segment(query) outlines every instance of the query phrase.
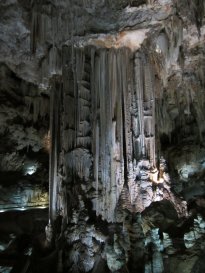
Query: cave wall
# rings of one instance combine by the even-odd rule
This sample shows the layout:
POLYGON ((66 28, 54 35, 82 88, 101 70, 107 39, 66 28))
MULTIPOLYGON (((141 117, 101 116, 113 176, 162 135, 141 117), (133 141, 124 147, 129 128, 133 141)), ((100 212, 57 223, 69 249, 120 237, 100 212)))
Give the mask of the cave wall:
POLYGON ((41 90, 39 90, 37 85, 27 82, 20 78, 3 63, 0 64, 0 117, 1 123, 0 136, 1 140, 0 161, 1 190, 0 197, 0 208, 2 212, 6 209, 28 207, 44 205, 48 206, 48 177, 47 173, 48 165, 48 148, 49 138, 48 133, 49 99, 48 95, 41 90))

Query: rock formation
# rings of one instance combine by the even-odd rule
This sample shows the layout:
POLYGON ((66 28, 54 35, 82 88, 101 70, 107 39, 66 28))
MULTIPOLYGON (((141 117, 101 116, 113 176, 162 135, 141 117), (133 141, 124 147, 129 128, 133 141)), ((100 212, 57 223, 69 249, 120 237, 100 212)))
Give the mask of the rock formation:
MULTIPOLYGON (((52 246, 58 258, 56 265, 59 272, 99 272, 190 273, 203 273, 205 267, 203 259, 205 248, 204 244, 205 170, 205 117, 204 43, 205 27, 204 23, 205 5, 204 0, 100 0, 4 0, 0 3, 1 25, 0 71, 1 139, 0 171, 4 179, 2 189, 10 187, 9 196, 12 202, 0 197, 0 205, 3 209, 15 200, 20 199, 18 206, 40 205, 40 194, 44 194, 43 204, 48 203, 45 188, 49 188, 49 223, 46 229, 48 248, 52 246), (39 197, 38 201, 32 201, 30 195, 39 197), (18 193, 12 195, 15 188, 18 193), (48 152, 50 160, 48 165, 48 152)), ((44 272, 44 265, 40 266, 32 272, 44 272)))

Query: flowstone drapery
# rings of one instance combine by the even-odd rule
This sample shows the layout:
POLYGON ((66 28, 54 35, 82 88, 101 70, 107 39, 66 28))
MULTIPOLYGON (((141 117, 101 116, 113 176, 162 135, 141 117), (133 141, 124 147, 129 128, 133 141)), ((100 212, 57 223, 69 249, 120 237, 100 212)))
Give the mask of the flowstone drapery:
MULTIPOLYGON (((153 69, 148 57, 142 52, 133 53, 129 48, 109 49, 90 46, 79 48, 63 46, 63 65, 62 88, 58 84, 58 90, 54 89, 51 101, 52 107, 51 122, 52 126, 51 131, 53 143, 51 155, 51 183, 53 191, 56 191, 56 181, 63 176, 72 186, 74 180, 81 185, 81 189, 92 202, 96 215, 100 215, 109 222, 117 221, 115 211, 123 187, 128 187, 131 198, 136 187, 136 177, 139 172, 139 159, 141 163, 140 179, 150 181, 149 171, 156 167, 155 140, 155 106, 153 69), (61 163, 58 159, 61 154, 61 163), (61 173, 59 178, 57 172, 61 173), (147 176, 145 170, 147 167, 147 176)), ((135 195, 133 202, 137 200, 135 195)), ((51 193, 51 200, 54 200, 51 193)))
MULTIPOLYGON (((97 47, 90 44, 83 47, 64 45, 62 49, 62 77, 53 78, 51 102, 51 132, 52 138, 50 184, 50 212, 52 221, 60 214, 63 218, 66 240, 72 250, 65 255, 69 256, 67 267, 71 270, 82 270, 89 271, 94 265, 98 259, 100 248, 104 248, 104 257, 110 270, 114 271, 128 266, 131 272, 138 270, 143 273, 143 266, 138 265, 134 268, 131 261, 140 261, 146 254, 145 238, 150 229, 149 225, 136 213, 141 213, 154 202, 161 202, 165 199, 172 202, 179 216, 186 216, 186 204, 171 192, 170 178, 167 169, 166 161, 160 154, 159 133, 161 129, 156 122, 156 115, 160 110, 161 105, 155 103, 156 96, 159 92, 156 80, 156 68, 151 55, 145 50, 132 51, 129 47, 113 48, 97 47), (104 235, 104 241, 98 241, 97 236, 99 229, 104 235), (93 241, 97 240, 95 251, 89 254, 93 241), (85 229, 80 234, 81 226, 92 226, 92 231, 85 229), (129 250, 137 249, 136 255, 130 255, 129 250), (82 262, 79 255, 82 250, 84 254, 82 262), (98 227, 98 220, 105 228, 98 227), (87 236, 92 239, 88 244, 87 236), (106 234, 105 229, 112 230, 106 234), (113 260, 117 260, 116 264, 113 264, 113 260), (92 259, 92 264, 88 264, 92 259)), ((159 265, 159 272, 163 271, 163 266, 159 265)), ((162 257, 159 251, 160 263, 162 257)))

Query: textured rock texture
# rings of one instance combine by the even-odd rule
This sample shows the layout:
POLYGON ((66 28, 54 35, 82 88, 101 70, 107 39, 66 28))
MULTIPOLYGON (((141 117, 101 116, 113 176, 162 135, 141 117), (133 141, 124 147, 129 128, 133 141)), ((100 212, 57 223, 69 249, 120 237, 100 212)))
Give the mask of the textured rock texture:
POLYGON ((204 78, 205 66, 204 38, 205 32, 204 18, 205 4, 203 0, 113 0, 67 0, 55 1, 37 0, 33 1, 15 0, 5 0, 0 3, 1 23, 0 33, 1 43, 0 53, 1 69, 1 104, 0 119, 2 123, 0 131, 2 144, 0 162, 1 172, 8 175, 13 171, 23 172, 27 182, 32 179, 34 185, 39 177, 43 185, 48 167, 42 155, 46 149, 50 150, 49 179, 50 210, 48 215, 54 228, 58 218, 62 216, 62 225, 56 236, 56 245, 59 249, 59 271, 70 272, 138 272, 155 273, 170 272, 203 273, 205 185, 205 82, 204 78), (48 131, 49 99, 50 97, 50 135, 48 131), (28 178, 28 171, 37 171, 28 178))
POLYGON ((49 140, 48 131, 49 109, 49 98, 46 92, 39 89, 37 85, 26 81, 15 74, 5 63, 0 63, 0 119, 1 123, 0 130, 0 172, 1 182, 0 205, 1 209, 7 208, 22 207, 48 204, 47 183, 48 177, 47 173, 48 163, 48 152, 49 140))

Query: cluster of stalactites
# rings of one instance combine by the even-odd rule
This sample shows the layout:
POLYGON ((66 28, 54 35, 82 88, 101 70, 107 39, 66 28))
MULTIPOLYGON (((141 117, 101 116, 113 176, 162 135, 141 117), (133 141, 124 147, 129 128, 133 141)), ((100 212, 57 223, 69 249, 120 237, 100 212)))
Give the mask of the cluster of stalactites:
POLYGON ((130 67, 128 64, 130 60, 129 56, 130 52, 128 49, 114 50, 101 49, 97 50, 93 48, 85 49, 75 49, 73 55, 67 47, 64 53, 69 55, 74 61, 69 65, 65 64, 63 70, 64 92, 64 131, 63 144, 64 148, 67 152, 66 157, 67 167, 81 179, 88 180, 93 176, 95 181, 94 182, 95 193, 93 197, 93 202, 97 215, 102 214, 104 218, 110 221, 114 221, 114 212, 124 180, 125 158, 129 154, 131 160, 131 152, 125 152, 131 150, 130 119, 129 109, 127 101, 129 98, 129 71, 130 67), (93 172, 91 175, 90 168, 92 161, 93 167, 93 172), (124 125, 125 121, 128 125, 124 125))
POLYGON ((104 219, 111 221, 115 221, 115 209, 124 184, 127 186, 130 180, 135 181, 135 171, 134 166, 136 161, 143 157, 147 158, 150 162, 151 166, 155 166, 155 109, 152 66, 145 54, 137 53, 133 56, 133 53, 127 48, 113 49, 97 49, 93 47, 79 48, 75 48, 64 46, 63 51, 63 113, 62 146, 65 153, 65 164, 69 174, 77 176, 80 180, 88 181, 94 178, 93 187, 95 191, 91 198, 97 215, 102 215, 104 219))
MULTIPOLYGON (((32 0, 30 8, 31 8, 31 24, 30 47, 32 53, 36 52, 39 46, 51 45, 54 47, 61 44, 70 39, 74 36, 76 32, 83 32, 84 24, 80 22, 79 17, 83 9, 85 14, 87 11, 94 10, 96 5, 99 5, 99 2, 95 0, 36 0, 32 0)), ((103 5, 105 1, 101 1, 103 5)))
MULTIPOLYGON (((31 3, 32 18, 31 23, 31 32, 30 43, 31 53, 35 53, 39 45, 44 46, 45 42, 52 44, 54 46, 61 42, 63 37, 62 27, 61 14, 62 5, 65 4, 64 8, 66 13, 68 6, 68 1, 58 1, 58 3, 54 0, 53 1, 39 0, 32 0, 31 3)), ((69 22, 64 21, 65 25, 69 22)))
POLYGON ((63 28, 63 23, 60 15, 61 5, 61 0, 58 6, 52 1, 39 0, 35 0, 31 2, 31 21, 30 44, 30 49, 32 54, 42 54, 42 50, 44 50, 45 57, 40 61, 41 77, 40 82, 46 85, 48 84, 48 78, 54 74, 61 74, 61 66, 62 68, 61 59, 61 49, 59 46, 62 40, 70 37, 67 31, 63 31, 69 23, 64 21, 65 25, 63 28), (66 33, 65 36, 62 34, 66 33))

